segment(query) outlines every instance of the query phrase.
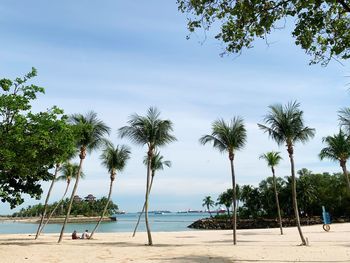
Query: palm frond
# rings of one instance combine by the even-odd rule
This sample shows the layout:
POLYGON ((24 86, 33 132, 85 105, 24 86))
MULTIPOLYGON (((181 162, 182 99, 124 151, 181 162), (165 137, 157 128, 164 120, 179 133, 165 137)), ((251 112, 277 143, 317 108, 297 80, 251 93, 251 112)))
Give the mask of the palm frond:
POLYGON ((102 164, 107 168, 110 173, 114 171, 119 171, 117 172, 123 171, 126 165, 127 160, 131 158, 130 157, 131 152, 129 147, 125 145, 117 145, 115 148, 114 146, 110 141, 109 143, 105 145, 105 147, 102 152, 100 159, 102 160, 102 164))
MULTIPOLYGON (((65 181, 70 180, 76 178, 79 168, 79 164, 67 162, 62 165, 62 168, 60 172, 61 174, 57 179, 57 181, 65 181)), ((81 171, 80 178, 84 179, 85 177, 85 175, 83 171, 81 171)))
POLYGON ((98 148, 103 145, 103 140, 104 136, 110 134, 110 128, 102 121, 97 118, 97 113, 90 111, 85 116, 81 114, 73 114, 70 118, 71 123, 76 126, 77 134, 77 144, 79 147, 84 146, 90 152, 93 150, 98 148))
POLYGON ((264 159, 269 167, 273 167, 277 166, 282 158, 280 155, 280 152, 276 152, 273 151, 269 152, 268 152, 259 156, 259 159, 264 159))
POLYGON ((300 105, 297 101, 293 101, 284 106, 280 104, 270 105, 269 107, 270 111, 268 113, 264 118, 265 125, 263 124, 258 124, 258 127, 268 134, 270 138, 274 140, 279 146, 285 143, 294 145, 294 143, 299 142, 305 143, 306 142, 313 137, 315 133, 315 129, 304 126, 303 113, 304 112, 299 109, 300 105))
POLYGON ((199 140, 200 143, 204 145, 210 142, 213 142, 213 147, 217 149, 221 152, 232 152, 239 150, 243 148, 246 142, 246 130, 244 126, 243 119, 239 117, 235 117, 227 124, 223 119, 219 119, 213 122, 212 127, 212 134, 202 136, 199 140))
MULTIPOLYGON (((163 170, 165 166, 170 167, 171 167, 171 161, 167 160, 163 160, 164 158, 160 153, 158 150, 152 157, 151 164, 151 169, 152 171, 163 170)), ((147 167, 148 164, 148 156, 145 156, 143 162, 147 167)))
POLYGON ((147 116, 141 116, 137 114, 134 114, 130 116, 128 121, 128 125, 120 128, 118 131, 119 136, 122 138, 126 137, 136 144, 152 146, 154 148, 163 146, 171 142, 176 141, 176 138, 171 133, 173 130, 173 123, 169 120, 165 120, 159 119, 161 113, 154 107, 150 107, 147 112, 147 116))
POLYGON ((338 134, 334 134, 333 136, 328 136, 323 138, 322 140, 325 145, 326 143, 326 147, 322 149, 320 153, 319 154, 320 160, 327 159, 334 161, 338 161, 343 160, 345 161, 350 158, 350 139, 348 135, 347 135, 340 129, 338 134))

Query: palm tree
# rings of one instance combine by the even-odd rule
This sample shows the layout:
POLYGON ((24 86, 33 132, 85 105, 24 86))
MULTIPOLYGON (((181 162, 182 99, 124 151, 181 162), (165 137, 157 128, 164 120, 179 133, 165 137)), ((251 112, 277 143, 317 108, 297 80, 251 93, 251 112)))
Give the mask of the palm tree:
MULTIPOLYGON (((39 224, 37 230, 35 238, 36 239, 38 238, 42 230, 43 223, 47 212, 49 199, 54 185, 56 181, 58 173, 59 172, 61 168, 61 164, 67 160, 68 160, 74 157, 77 153, 74 146, 74 137, 70 137, 69 148, 66 148, 65 152, 62 152, 62 153, 56 161, 55 168, 55 169, 49 189, 46 197, 44 207, 39 224)), ((61 135, 64 137, 68 137, 66 131, 62 131, 61 135)), ((72 127, 68 125, 70 132, 72 132, 72 127)), ((69 145, 64 145, 67 146, 69 145)))
POLYGON ((233 197, 233 215, 232 219, 233 231, 233 244, 236 245, 236 221, 237 217, 236 204, 236 185, 234 167, 234 162, 235 152, 243 148, 245 144, 247 135, 246 134, 246 130, 244 126, 243 119, 239 117, 235 117, 228 123, 221 119, 214 121, 212 125, 212 133, 209 135, 205 135, 200 138, 200 143, 204 145, 209 142, 213 142, 213 147, 217 149, 221 152, 227 152, 230 161, 232 181, 233 197))
POLYGON ((43 221, 46 215, 48 204, 49 199, 54 185, 56 181, 57 175, 59 171, 60 167, 60 163, 56 163, 55 168, 55 169, 51 182, 47 195, 45 200, 44 207, 41 217, 40 222, 38 226, 35 238, 36 240, 39 236, 41 231, 41 227, 43 223, 43 221))
POLYGON ((105 147, 101 156, 102 164, 107 168, 110 175, 110 183, 109 192, 106 204, 100 218, 92 232, 89 238, 91 239, 102 220, 106 212, 111 198, 113 183, 117 175, 117 172, 121 172, 125 168, 127 160, 130 158, 130 148, 124 145, 114 147, 114 145, 110 142, 108 142, 105 147))
POLYGON ((230 188, 220 194, 217 199, 217 205, 224 205, 226 208, 226 212, 227 210, 228 217, 230 217, 230 208, 232 205, 233 196, 233 192, 231 188, 230 188))
POLYGON ((298 209, 296 189, 295 170, 293 153, 294 155, 294 147, 295 143, 300 142, 305 143, 315 135, 315 129, 304 126, 303 113, 299 108, 300 104, 296 102, 291 102, 284 106, 278 104, 269 106, 270 111, 264 118, 266 125, 258 124, 258 126, 272 138, 279 145, 286 145, 289 156, 291 166, 292 186, 292 194, 293 206, 298 230, 303 245, 307 245, 301 229, 298 209))
MULTIPOLYGON (((72 164, 69 162, 67 162, 63 164, 61 171, 62 175, 55 180, 60 181, 66 181, 66 187, 64 193, 62 197, 51 212, 41 229, 40 232, 42 232, 45 227, 48 223, 55 212, 60 205, 63 201, 67 193, 72 179, 76 178, 79 169, 79 165, 77 164, 72 164)), ((80 176, 82 180, 85 176, 85 174, 81 171, 80 176)))
POLYGON ((99 148, 104 141, 104 135, 109 134, 110 128, 102 121, 97 118, 97 114, 94 112, 87 112, 86 116, 79 114, 75 114, 71 116, 70 120, 76 128, 77 132, 77 146, 79 147, 80 151, 79 157, 80 159, 79 167, 75 182, 68 207, 67 212, 61 231, 58 243, 62 240, 65 227, 68 221, 74 198, 78 185, 83 163, 87 153, 99 148))
POLYGON ((211 196, 206 196, 203 200, 202 206, 207 208, 208 211, 210 215, 210 217, 212 217, 211 210, 210 212, 210 207, 213 207, 215 203, 211 198, 211 196))
POLYGON ((327 146, 321 150, 319 156, 321 160, 326 159, 328 159, 334 161, 339 161, 339 164, 342 169, 344 177, 345 177, 349 191, 350 191, 350 183, 347 170, 346 163, 350 156, 350 139, 348 135, 347 135, 340 129, 338 134, 336 134, 332 136, 328 136, 323 138, 323 141, 327 146))
MULTIPOLYGON (((165 160, 164 162, 163 159, 164 158, 162 155, 161 156, 159 151, 157 151, 154 155, 151 162, 151 180, 149 190, 149 194, 150 194, 152 187, 155 174, 156 171, 159 170, 163 170, 165 166, 170 167, 171 167, 171 161, 165 160)), ((133 238, 136 234, 137 229, 142 215, 144 213, 145 207, 145 203, 141 212, 139 215, 137 223, 134 229, 134 231, 132 236, 133 238)), ((144 159, 143 163, 147 166, 148 164, 148 160, 147 155, 144 159)))
POLYGON ((130 117, 128 122, 129 126, 125 126, 119 129, 119 134, 121 138, 127 137, 133 142, 137 144, 143 145, 147 145, 148 149, 147 154, 148 161, 147 162, 147 177, 145 197, 145 220, 149 245, 153 245, 151 233, 148 220, 148 201, 151 175, 152 159, 154 155, 157 148, 165 145, 177 139, 169 133, 174 129, 172 128, 173 124, 170 120, 163 120, 159 118, 160 113, 155 107, 150 107, 148 111, 146 116, 142 116, 135 114, 130 117))
POLYGON ((275 198, 278 216, 279 220, 280 230, 281 235, 283 235, 283 231, 281 214, 279 202, 278 193, 276 183, 275 170, 275 166, 277 166, 282 158, 279 154, 279 152, 276 152, 272 151, 261 155, 259 158, 260 159, 264 159, 267 163, 268 167, 272 167, 271 168, 273 179, 273 185, 275 194, 275 198))

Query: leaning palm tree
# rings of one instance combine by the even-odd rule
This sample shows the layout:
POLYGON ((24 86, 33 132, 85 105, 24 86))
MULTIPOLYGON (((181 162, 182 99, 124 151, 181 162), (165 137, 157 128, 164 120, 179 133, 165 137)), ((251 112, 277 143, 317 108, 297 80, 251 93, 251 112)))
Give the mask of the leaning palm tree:
POLYGON ((104 141, 104 136, 109 133, 110 129, 105 123, 97 118, 97 114, 94 112, 87 112, 86 116, 79 114, 75 114, 70 117, 70 120, 74 126, 75 125, 77 133, 77 145, 80 150, 79 158, 80 158, 79 168, 77 174, 74 186, 71 194, 70 201, 68 207, 66 216, 62 227, 58 243, 62 240, 65 227, 68 221, 74 198, 78 185, 83 163, 87 153, 99 148, 104 141))
POLYGON ((285 106, 278 104, 269 106, 270 112, 265 116, 264 121, 267 125, 258 124, 259 127, 265 132, 279 145, 286 145, 289 156, 291 167, 292 189, 292 194, 293 206, 298 230, 303 245, 307 245, 301 229, 298 209, 297 200, 294 158, 293 156, 295 143, 299 142, 306 143, 309 139, 313 137, 315 133, 315 129, 305 126, 303 118, 303 112, 299 108, 300 104, 296 102, 290 102, 285 106))
POLYGON ((127 160, 130 158, 130 148, 124 145, 114 147, 114 145, 110 142, 108 142, 103 150, 101 157, 102 163, 107 169, 110 174, 110 183, 108 196, 106 204, 100 218, 92 232, 89 238, 91 239, 106 213, 111 198, 113 183, 116 180, 117 172, 121 172, 125 168, 127 160))
POLYGON ((277 210, 279 220, 280 230, 281 235, 283 235, 283 231, 281 214, 279 202, 278 193, 276 183, 275 170, 275 166, 277 166, 282 158, 279 154, 279 152, 276 152, 272 151, 261 155, 259 158, 260 159, 264 159, 267 163, 268 167, 270 167, 272 172, 273 180, 273 184, 275 196, 275 198, 277 210))
MULTIPOLYGON (((59 172, 61 168, 62 163, 74 157, 77 153, 77 152, 74 145, 74 138, 69 136, 68 138, 67 135, 67 130, 63 130, 61 131, 61 135, 70 139, 68 144, 64 145, 67 147, 65 151, 65 152, 60 153, 62 154, 57 158, 55 166, 55 171, 53 175, 51 183, 46 197, 44 207, 35 237, 36 240, 39 236, 41 232, 44 220, 45 217, 47 212, 49 199, 50 199, 51 192, 56 181, 59 172)), ((69 125, 65 127, 70 130, 69 134, 71 134, 72 130, 72 126, 69 125)))
MULTIPOLYGON (((149 194, 150 194, 152 187, 155 174, 155 172, 159 170, 163 170, 165 166, 170 167, 171 167, 171 161, 165 160, 164 162, 163 159, 164 158, 162 155, 161 156, 159 151, 157 151, 154 155, 151 162, 151 180, 149 188, 149 194)), ((145 208, 145 203, 141 212, 139 215, 132 237, 135 237, 136 233, 141 217, 144 212, 145 208)), ((143 163, 147 166, 148 164, 148 159, 147 155, 144 159, 143 163)))
MULTIPOLYGON (((40 232, 42 232, 45 227, 48 223, 60 205, 63 201, 67 193, 72 179, 75 179, 77 175, 79 169, 79 165, 77 164, 72 164, 69 162, 67 162, 63 164, 61 171, 62 174, 55 180, 60 181, 66 181, 66 187, 63 195, 59 201, 49 215, 47 219, 41 229, 40 232)), ((80 175, 80 179, 83 179, 86 175, 81 171, 80 175)))
POLYGON ((56 163, 55 168, 55 170, 52 179, 47 195, 45 199, 44 207, 39 224, 37 230, 35 237, 36 240, 39 237, 41 230, 42 225, 47 212, 48 204, 49 199, 54 185, 56 181, 58 173, 60 169, 60 163, 56 163))
POLYGON ((334 161, 339 161, 339 164, 342 169, 344 177, 345 177, 349 191, 350 191, 350 183, 349 179, 346 165, 347 161, 350 157, 350 139, 348 135, 347 135, 340 129, 338 134, 336 134, 332 136, 328 136, 323 138, 323 142, 328 146, 324 148, 320 152, 319 156, 321 160, 326 159, 328 159, 334 161))
POLYGON ((245 144, 247 135, 246 130, 244 126, 243 119, 239 117, 235 117, 228 123, 221 119, 214 121, 212 125, 212 133, 209 135, 205 135, 200 138, 200 143, 204 145, 209 142, 213 142, 213 147, 217 149, 221 152, 227 152, 230 161, 232 181, 233 197, 232 201, 233 213, 232 221, 233 231, 233 244, 236 245, 236 223, 237 219, 236 198, 236 184, 234 166, 234 162, 235 152, 243 148, 245 144))
POLYGON ((148 111, 146 116, 141 116, 137 114, 132 115, 128 121, 129 126, 125 126, 119 129, 119 134, 121 138, 127 137, 133 142, 137 144, 143 145, 147 145, 148 149, 147 154, 148 161, 147 162, 147 177, 145 197, 145 220, 149 245, 153 245, 151 233, 148 220, 148 202, 150 183, 151 175, 152 159, 154 155, 157 148, 165 145, 177 139, 174 136, 170 134, 173 129, 172 127, 173 125, 170 120, 163 120, 159 118, 160 113, 155 107, 150 107, 148 111))
POLYGON ((210 215, 210 217, 212 217, 211 210, 210 212, 210 207, 213 207, 215 203, 211 198, 211 196, 206 196, 203 200, 202 206, 207 208, 208 211, 210 215))

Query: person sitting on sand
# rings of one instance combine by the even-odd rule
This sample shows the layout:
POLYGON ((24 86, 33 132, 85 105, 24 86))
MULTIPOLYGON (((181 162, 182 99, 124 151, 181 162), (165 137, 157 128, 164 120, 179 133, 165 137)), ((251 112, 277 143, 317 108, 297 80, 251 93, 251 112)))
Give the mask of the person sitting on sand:
POLYGON ((79 239, 78 235, 77 234, 76 230, 74 230, 72 234, 72 239, 79 239))
POLYGON ((81 239, 89 239, 90 235, 89 236, 88 230, 85 230, 85 231, 82 235, 81 239))

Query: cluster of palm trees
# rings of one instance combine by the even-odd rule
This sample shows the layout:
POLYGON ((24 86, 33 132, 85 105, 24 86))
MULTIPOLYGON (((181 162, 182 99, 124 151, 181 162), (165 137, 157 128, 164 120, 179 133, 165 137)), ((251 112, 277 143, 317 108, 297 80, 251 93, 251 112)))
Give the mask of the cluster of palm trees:
MULTIPOLYGON (((259 128, 265 132, 279 145, 286 145, 289 156, 291 167, 292 189, 292 196, 296 222, 300 237, 303 245, 307 244, 301 229, 296 195, 295 172, 294 160, 293 156, 295 143, 300 142, 304 143, 314 136, 315 130, 304 125, 303 112, 299 108, 300 104, 296 102, 291 102, 284 106, 279 104, 269 106, 270 111, 264 118, 264 124, 258 124, 259 128)), ((228 123, 221 119, 216 121, 212 124, 212 134, 204 136, 200 138, 200 143, 205 144, 212 141, 214 147, 220 151, 228 153, 230 163, 233 194, 232 204, 233 210, 232 222, 233 232, 233 244, 236 245, 236 221, 237 216, 236 201, 236 184, 234 166, 234 158, 236 152, 244 147, 247 135, 242 117, 235 117, 228 123)))
MULTIPOLYGON (((145 117, 137 114, 131 115, 126 126, 119 128, 118 133, 120 138, 128 138, 133 143, 148 147, 144 162, 147 167, 144 209, 148 241, 149 246, 153 244, 148 217, 149 197, 153 182, 155 171, 172 164, 168 161, 163 161, 158 149, 176 140, 172 133, 174 124, 169 120, 160 119, 160 113, 155 107, 150 107, 145 117)), ((84 116, 79 114, 71 116, 71 121, 78 129, 77 146, 79 150, 80 162, 74 173, 75 183, 71 195, 68 209, 58 242, 62 240, 65 226, 68 221, 75 194, 82 174, 82 166, 88 152, 103 147, 103 152, 101 156, 102 162, 109 172, 110 184, 108 200, 111 198, 112 186, 118 172, 122 171, 130 155, 130 149, 126 146, 115 146, 104 138, 111 131, 103 122, 97 119, 96 113, 91 112, 84 116)), ((294 157, 294 147, 297 142, 305 143, 315 135, 315 129, 305 126, 303 118, 303 112, 300 108, 300 104, 296 102, 291 102, 285 105, 279 104, 269 106, 269 111, 263 119, 264 123, 257 126, 279 145, 285 145, 289 157, 291 173, 291 187, 294 212, 297 228, 303 245, 307 244, 301 229, 298 209, 294 157)), ((202 136, 198 141, 203 145, 210 143, 221 152, 228 154, 230 164, 232 184, 232 212, 233 244, 237 243, 236 235, 237 209, 237 191, 234 164, 235 154, 244 147, 247 139, 247 132, 242 117, 235 117, 227 123, 221 118, 213 122, 211 134, 202 136)), ((350 188, 349 180, 347 176, 346 161, 350 155, 350 144, 349 135, 340 129, 339 134, 323 138, 328 147, 321 151, 320 158, 327 158, 339 161, 350 188)), ((279 205, 278 194, 276 186, 275 167, 281 159, 279 153, 271 151, 261 155, 260 158, 266 160, 267 165, 271 168, 281 234, 283 234, 282 223, 279 205)), ((344 109, 340 113, 341 124, 350 132, 350 110, 344 109)), ((54 178, 48 193, 50 193, 61 165, 57 163, 54 178)), ((107 208, 106 207, 91 235, 95 232, 107 208)), ((42 223, 46 213, 46 205, 42 217, 42 223)), ((41 233, 40 223, 37 236, 41 233)), ((69 183, 67 178, 67 188, 69 183)))
MULTIPOLYGON (((269 106, 269 113, 263 118, 264 123, 257 126, 279 145, 285 145, 289 157, 291 172, 291 184, 293 207, 297 228, 301 239, 302 245, 308 245, 301 229, 297 199, 296 182, 294 158, 294 147, 297 142, 305 143, 315 135, 315 129, 305 126, 303 118, 303 113, 298 102, 294 101, 284 105, 278 104, 269 106)), ((236 116, 228 123, 221 119, 216 121, 212 124, 212 134, 203 136, 200 141, 203 145, 209 142, 213 143, 213 147, 222 152, 228 153, 231 168, 232 186, 232 202, 233 214, 232 218, 233 234, 233 244, 236 244, 236 238, 237 198, 236 193, 237 189, 236 184, 234 168, 234 162, 235 152, 243 148, 246 141, 246 132, 242 118, 236 116)), ((323 142, 327 145, 319 154, 321 160, 325 158, 339 162, 350 191, 350 181, 347 174, 346 163, 350 156, 350 109, 346 108, 340 111, 339 117, 341 127, 345 127, 345 132, 341 128, 338 134, 323 138, 323 142)), ((260 158, 265 160, 271 169, 274 188, 276 205, 280 228, 281 235, 283 234, 282 221, 276 184, 275 167, 282 159, 278 152, 271 151, 261 155, 260 158)), ((205 198, 203 204, 207 204, 209 209, 210 201, 205 198)))
MULTIPOLYGON (((110 179, 109 191, 106 205, 102 213, 100 218, 92 232, 90 238, 93 236, 105 214, 112 195, 112 187, 118 172, 122 172, 131 153, 129 147, 124 145, 115 146, 104 137, 110 133, 110 128, 102 121, 97 118, 97 113, 90 112, 85 115, 77 114, 70 116, 70 122, 75 127, 76 133, 76 143, 79 154, 80 161, 79 165, 73 165, 66 161, 63 167, 63 173, 61 177, 57 177, 61 167, 61 163, 57 163, 53 179, 45 201, 44 209, 35 239, 37 239, 43 228, 47 223, 59 204, 59 202, 44 223, 44 219, 46 215, 48 202, 52 188, 57 178, 67 180, 67 185, 62 201, 65 196, 72 178, 75 178, 75 183, 71 195, 65 218, 59 238, 58 243, 62 241, 63 236, 66 224, 69 220, 71 210, 73 205, 74 197, 77 191, 79 180, 83 175, 82 171, 83 163, 88 153, 97 149, 102 148, 102 152, 101 156, 102 164, 108 171, 110 179)), ((163 157, 159 154, 159 148, 177 139, 171 133, 173 129, 171 120, 160 120, 160 113, 156 108, 150 107, 145 117, 135 114, 131 116, 128 122, 129 125, 123 127, 118 130, 119 137, 126 137, 136 144, 147 145, 148 149, 146 158, 144 162, 147 166, 147 180, 144 209, 145 211, 145 219, 148 236, 148 244, 153 245, 152 238, 148 220, 148 201, 155 173, 155 171, 171 165, 170 161, 163 161, 163 157)))

